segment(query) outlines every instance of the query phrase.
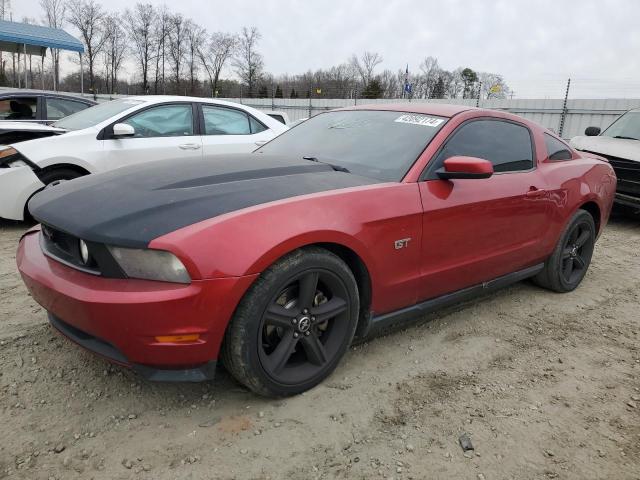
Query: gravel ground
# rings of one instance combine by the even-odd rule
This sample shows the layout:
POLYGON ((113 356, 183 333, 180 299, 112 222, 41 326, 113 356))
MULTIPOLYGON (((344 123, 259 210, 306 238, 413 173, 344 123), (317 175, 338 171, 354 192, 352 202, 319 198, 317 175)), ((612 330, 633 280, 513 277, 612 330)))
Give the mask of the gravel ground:
POLYGON ((453 479, 640 479, 640 253, 640 225, 636 220, 614 219, 598 243, 590 271, 579 290, 563 295, 551 293, 524 282, 478 301, 433 316, 412 327, 352 348, 336 372, 323 384, 304 395, 284 400, 261 399, 242 389, 221 370, 214 384, 174 385, 149 383, 84 351, 56 335, 48 325, 43 311, 28 295, 15 269, 15 247, 25 225, 0 223, 0 391, 0 478, 51 479, 241 479, 246 478, 453 479), (464 452, 458 438, 467 433, 475 449, 464 452))

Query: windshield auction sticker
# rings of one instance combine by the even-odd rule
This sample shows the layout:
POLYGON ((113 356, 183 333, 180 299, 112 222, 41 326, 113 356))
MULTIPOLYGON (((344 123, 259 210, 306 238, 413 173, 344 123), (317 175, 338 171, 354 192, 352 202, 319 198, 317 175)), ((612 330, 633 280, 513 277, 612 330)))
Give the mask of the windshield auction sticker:
POLYGON ((423 115, 411 114, 405 114, 397 118, 394 122, 401 123, 405 123, 425 126, 430 127, 436 127, 445 121, 442 119, 436 118, 423 115))

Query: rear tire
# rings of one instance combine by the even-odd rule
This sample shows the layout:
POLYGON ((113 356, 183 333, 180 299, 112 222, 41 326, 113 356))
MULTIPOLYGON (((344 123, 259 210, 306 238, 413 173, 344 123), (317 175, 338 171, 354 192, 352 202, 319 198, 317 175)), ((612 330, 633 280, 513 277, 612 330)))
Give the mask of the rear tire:
POLYGON ((347 350, 354 336, 359 312, 359 298, 356 280, 344 261, 329 251, 316 247, 297 250, 278 261, 262 273, 242 299, 227 329, 221 352, 221 358, 226 368, 235 379, 253 391, 264 396, 279 397, 299 394, 317 385, 333 371, 347 350))
POLYGON ((593 218, 587 211, 580 209, 575 213, 562 234, 552 254, 546 262, 543 270, 533 278, 534 283, 542 287, 556 292, 563 293, 572 291, 580 284, 587 272, 592 257, 596 235, 596 230, 593 218))

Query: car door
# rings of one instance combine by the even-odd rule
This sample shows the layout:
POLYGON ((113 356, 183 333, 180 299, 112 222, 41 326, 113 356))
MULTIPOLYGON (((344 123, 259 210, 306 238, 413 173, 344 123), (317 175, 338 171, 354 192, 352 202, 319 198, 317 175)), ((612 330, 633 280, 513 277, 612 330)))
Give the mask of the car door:
POLYGON ((202 156, 202 144, 201 137, 197 134, 196 121, 196 110, 192 103, 182 102, 174 102, 147 107, 113 123, 123 123, 132 126, 135 132, 134 136, 123 138, 112 138, 113 125, 105 130, 104 150, 107 161, 106 168, 112 168, 151 161, 174 159, 197 158, 202 156))
POLYGON ((450 135, 423 174, 420 189, 423 206, 423 236, 422 245, 420 299, 432 298, 502 276, 542 261, 542 240, 548 227, 549 202, 542 177, 538 171, 532 132, 524 124, 493 118, 478 118, 464 123, 450 135), (489 179, 440 180, 435 171, 442 166, 445 159, 457 155, 477 157, 491 161, 495 172, 489 179))
POLYGON ((268 128, 244 110, 229 107, 210 104, 201 104, 203 135, 202 139, 203 143, 204 155, 236 153, 248 153, 253 151, 259 146, 265 143, 273 137, 268 128))

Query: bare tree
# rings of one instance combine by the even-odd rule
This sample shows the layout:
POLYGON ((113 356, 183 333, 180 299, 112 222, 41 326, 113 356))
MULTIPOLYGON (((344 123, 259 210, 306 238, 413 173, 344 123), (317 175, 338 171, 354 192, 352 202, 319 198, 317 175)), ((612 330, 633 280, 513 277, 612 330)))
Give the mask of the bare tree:
POLYGON ((174 76, 176 92, 180 94, 180 83, 181 69, 185 59, 185 55, 188 45, 188 39, 186 35, 188 28, 188 21, 179 13, 169 16, 168 44, 170 61, 174 76))
MULTIPOLYGON (((67 5, 65 0, 40 0, 40 6, 44 13, 43 23, 48 26, 54 28, 62 28, 64 25, 67 5)), ((53 87, 55 91, 58 87, 60 78, 60 49, 51 49, 53 87)))
POLYGON ((401 85, 403 86, 398 80, 397 76, 390 70, 384 70, 380 76, 379 75, 379 80, 381 88, 382 89, 384 98, 396 98, 400 96, 402 91, 401 85))
POLYGON ((154 25, 158 15, 151 4, 137 3, 131 12, 128 8, 125 12, 125 18, 130 31, 129 35, 132 45, 132 51, 140 66, 142 75, 142 89, 144 93, 148 93, 149 89, 149 68, 153 59, 154 51, 154 25))
POLYGON ((198 50, 202 43, 206 42, 206 30, 200 26, 191 21, 186 21, 186 36, 188 41, 187 48, 187 66, 189 73, 190 94, 194 96, 195 90, 195 84, 199 65, 198 56, 198 50))
POLYGON ((483 98, 490 99, 492 98, 501 99, 505 98, 512 92, 501 75, 487 72, 479 72, 478 77, 481 91, 480 93, 483 98))
POLYGON ((451 80, 447 88, 447 94, 448 98, 458 98, 463 91, 464 87, 464 80, 462 76, 462 69, 461 67, 451 72, 451 80))
POLYGON ((438 79, 441 71, 437 58, 431 56, 427 56, 420 65, 420 68, 423 73, 421 80, 420 97, 427 98, 431 98, 433 95, 433 90, 438 79))
POLYGON ((197 50, 198 57, 208 76, 211 88, 212 96, 217 96, 217 91, 220 74, 225 64, 234 52, 238 42, 237 36, 228 33, 220 32, 214 32, 210 37, 209 41, 203 46, 201 45, 197 50))
POLYGON ((9 0, 0 0, 0 19, 5 20, 6 16, 10 15, 11 9, 11 1, 9 0))
POLYGON ((165 71, 166 55, 170 26, 169 21, 170 15, 165 6, 163 6, 156 16, 156 19, 154 27, 154 39, 156 46, 154 88, 154 93, 157 94, 160 92, 159 86, 162 81, 162 93, 165 93, 165 71))
POLYGON ((100 4, 93 0, 69 0, 68 9, 68 19, 69 23, 79 30, 86 47, 86 51, 85 55, 87 59, 89 69, 90 89, 95 93, 95 64, 98 56, 104 47, 106 39, 103 29, 103 25, 105 13, 100 4))
POLYGON ((375 69, 383 60, 382 56, 375 52, 365 51, 359 59, 355 54, 350 58, 350 64, 360 77, 363 85, 365 88, 373 78, 375 69))
POLYGON ((264 66, 262 55, 257 52, 257 44, 261 37, 257 27, 243 28, 238 41, 238 48, 233 63, 237 73, 241 80, 248 88, 248 96, 252 96, 255 92, 257 84, 262 75, 264 66))
POLYGON ((122 25, 123 21, 117 13, 106 15, 104 22, 104 29, 105 41, 104 56, 106 73, 105 78, 107 85, 107 90, 111 93, 115 93, 118 79, 118 73, 121 68, 123 61, 128 50, 127 38, 122 25))

